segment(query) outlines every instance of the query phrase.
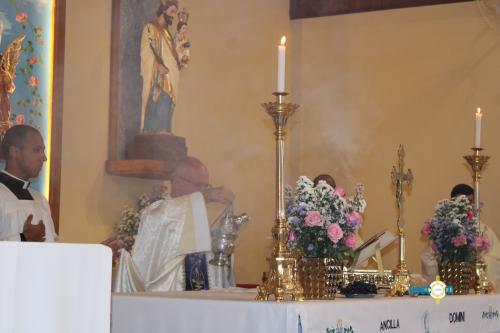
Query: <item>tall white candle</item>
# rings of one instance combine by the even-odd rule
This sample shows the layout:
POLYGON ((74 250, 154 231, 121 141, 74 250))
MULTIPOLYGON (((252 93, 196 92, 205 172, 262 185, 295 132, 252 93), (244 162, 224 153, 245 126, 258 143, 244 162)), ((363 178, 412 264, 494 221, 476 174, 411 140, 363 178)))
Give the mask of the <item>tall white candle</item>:
POLYGON ((284 35, 281 39, 281 45, 278 46, 278 62, 277 83, 277 92, 285 92, 285 63, 286 45, 285 47, 286 38, 284 35))
POLYGON ((480 148, 481 144, 481 124, 482 118, 481 107, 480 109, 478 106, 477 111, 475 114, 475 138, 474 147, 476 148, 480 148))

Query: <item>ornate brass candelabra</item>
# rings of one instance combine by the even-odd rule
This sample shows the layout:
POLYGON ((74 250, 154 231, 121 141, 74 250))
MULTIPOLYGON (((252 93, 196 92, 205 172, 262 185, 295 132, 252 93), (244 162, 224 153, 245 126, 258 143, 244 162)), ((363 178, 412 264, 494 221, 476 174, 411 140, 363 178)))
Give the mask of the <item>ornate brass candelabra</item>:
MULTIPOLYGON (((480 185, 481 171, 486 164, 490 157, 489 156, 481 155, 483 148, 472 148, 474 154, 464 156, 464 158, 472 168, 474 185, 474 200, 475 208, 478 224, 479 232, 482 233, 480 219, 480 185)), ((491 284, 488 280, 486 274, 487 266, 482 257, 481 254, 478 254, 475 265, 476 281, 475 290, 477 294, 483 294, 490 293, 493 289, 491 284)))
POLYGON ((409 293, 408 292, 410 285, 410 274, 406 264, 406 238, 404 232, 404 200, 405 202, 403 187, 406 183, 410 188, 413 181, 413 176, 410 168, 405 174, 404 169, 404 160, 405 154, 404 147, 400 144, 398 151, 398 166, 393 166, 391 174, 392 183, 395 187, 395 193, 398 210, 398 217, 397 222, 399 237, 399 262, 396 268, 393 272, 394 280, 390 287, 389 296, 402 296, 409 293))
POLYGON ((297 273, 298 269, 298 265, 296 257, 288 250, 286 245, 289 234, 289 229, 286 222, 284 186, 284 151, 285 129, 288 120, 298 108, 298 105, 284 102, 288 93, 280 92, 272 93, 276 97, 276 101, 262 104, 268 114, 272 117, 276 129, 275 133, 276 141, 276 217, 274 227, 272 228, 273 244, 272 256, 268 258, 269 266, 268 278, 258 289, 257 300, 268 300, 272 294, 276 301, 282 301, 288 296, 293 300, 303 300, 303 290, 299 282, 297 273))

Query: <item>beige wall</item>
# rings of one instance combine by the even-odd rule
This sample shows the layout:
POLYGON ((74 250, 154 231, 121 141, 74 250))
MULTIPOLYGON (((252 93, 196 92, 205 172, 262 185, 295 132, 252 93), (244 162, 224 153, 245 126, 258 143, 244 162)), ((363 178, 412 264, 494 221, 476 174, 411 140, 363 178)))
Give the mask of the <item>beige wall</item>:
MULTIPOLYGON (((425 243, 421 241, 420 230, 425 220, 431 217, 437 201, 447 197, 453 185, 460 182, 471 182, 471 177, 462 156, 471 153, 475 108, 480 105, 485 113, 483 120, 483 143, 487 153, 494 157, 484 173, 482 199, 485 203, 484 220, 500 233, 500 224, 494 213, 497 199, 495 193, 500 181, 499 173, 500 167, 495 158, 500 152, 495 124, 500 122, 498 84, 500 69, 499 33, 489 29, 478 12, 475 4, 464 3, 330 17, 292 22, 293 47, 295 60, 292 72, 294 97, 301 105, 301 112, 294 118, 293 139, 295 143, 294 160, 298 164, 293 173, 312 175, 327 171, 333 173, 338 182, 352 191, 358 180, 366 185, 368 207, 362 235, 366 238, 385 228, 395 231, 396 212, 390 177, 391 167, 397 163, 398 144, 404 144, 406 151, 406 167, 412 169, 415 178, 413 189, 406 202, 406 224, 410 270, 415 272, 420 270, 419 254, 425 243)), ((397 251, 393 249, 386 254, 385 263, 394 266, 397 259, 397 251)))
MULTIPOLYGON (((187 138, 190 153, 206 162, 211 174, 211 183, 231 187, 236 194, 236 213, 246 211, 253 220, 242 229, 236 257, 237 280, 241 282, 257 282, 265 268, 265 256, 269 254, 270 232, 274 217, 274 141, 271 121, 259 104, 270 100, 275 83, 276 43, 283 34, 289 35, 288 81, 293 101, 301 104, 300 112, 292 120, 287 177, 290 183, 300 174, 312 176, 320 172, 332 172, 340 184, 351 190, 357 181, 365 182, 367 189, 368 207, 363 235, 367 237, 384 228, 394 229, 395 212, 390 186, 389 170, 396 161, 397 144, 405 143, 407 151, 407 165, 415 173, 415 186, 407 201, 410 265, 413 271, 418 270, 418 253, 422 247, 418 232, 424 220, 431 215, 435 202, 447 195, 452 184, 470 179, 461 159, 471 145, 474 107, 480 104, 485 111, 483 141, 489 155, 499 156, 493 124, 498 122, 496 80, 500 69, 497 44, 498 36, 486 27, 473 4, 446 5, 295 21, 288 21, 288 0, 235 2, 227 0, 205 1, 185 0, 184 4, 191 12, 192 65, 182 74, 179 102, 174 119, 174 133, 187 138)), ((155 182, 107 175, 103 168, 107 156, 111 1, 93 0, 84 1, 67 0, 67 9, 60 238, 68 242, 99 242, 108 236, 124 205, 132 203, 137 195, 148 191, 155 182)), ((497 165, 493 158, 484 176, 483 197, 486 204, 484 217, 489 224, 494 225, 494 189, 498 188, 497 165)), ((394 265, 396 250, 387 254, 386 264, 394 265)))

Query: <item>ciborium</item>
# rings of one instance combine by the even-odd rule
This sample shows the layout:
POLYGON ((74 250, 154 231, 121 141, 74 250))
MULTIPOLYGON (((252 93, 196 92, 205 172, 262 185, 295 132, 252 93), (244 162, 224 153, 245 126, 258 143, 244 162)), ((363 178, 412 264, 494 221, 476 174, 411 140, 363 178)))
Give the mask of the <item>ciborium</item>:
MULTIPOLYGON (((481 207, 480 202, 480 185, 481 173, 484 167, 490 158, 490 156, 480 155, 484 148, 474 147, 472 155, 462 156, 472 168, 472 175, 474 183, 474 207, 477 218, 479 233, 482 235, 480 217, 480 211, 481 207)), ((475 265, 476 284, 474 288, 477 294, 485 294, 490 293, 493 289, 492 284, 488 281, 486 273, 487 271, 487 266, 480 252, 478 253, 475 265)))
POLYGON ((289 235, 289 229, 287 225, 285 207, 284 178, 284 154, 285 128, 288 120, 298 108, 297 104, 289 103, 285 102, 285 97, 289 94, 282 92, 276 92, 272 94, 277 98, 274 102, 270 102, 262 104, 266 112, 272 117, 276 131, 274 132, 276 140, 276 218, 272 229, 273 245, 272 255, 268 258, 269 267, 268 278, 258 288, 257 300, 269 300, 272 295, 276 301, 282 301, 288 298, 292 300, 303 300, 303 291, 298 278, 298 263, 296 258, 287 247, 287 243, 289 235))

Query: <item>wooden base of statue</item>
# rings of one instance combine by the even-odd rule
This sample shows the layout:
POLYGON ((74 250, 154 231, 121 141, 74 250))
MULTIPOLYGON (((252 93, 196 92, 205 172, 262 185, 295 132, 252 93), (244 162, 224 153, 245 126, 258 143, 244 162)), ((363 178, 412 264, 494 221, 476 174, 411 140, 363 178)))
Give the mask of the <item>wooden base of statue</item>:
POLYGON ((140 134, 135 136, 134 140, 131 144, 127 145, 126 152, 126 159, 131 160, 164 160, 177 162, 187 157, 187 147, 185 138, 180 137, 168 134, 140 134))
POLYGON ((169 134, 139 134, 134 138, 133 142, 126 147, 126 160, 110 160, 106 161, 106 171, 111 174, 120 176, 168 180, 170 177, 178 162, 187 157, 187 148, 185 138, 180 137, 169 134))

